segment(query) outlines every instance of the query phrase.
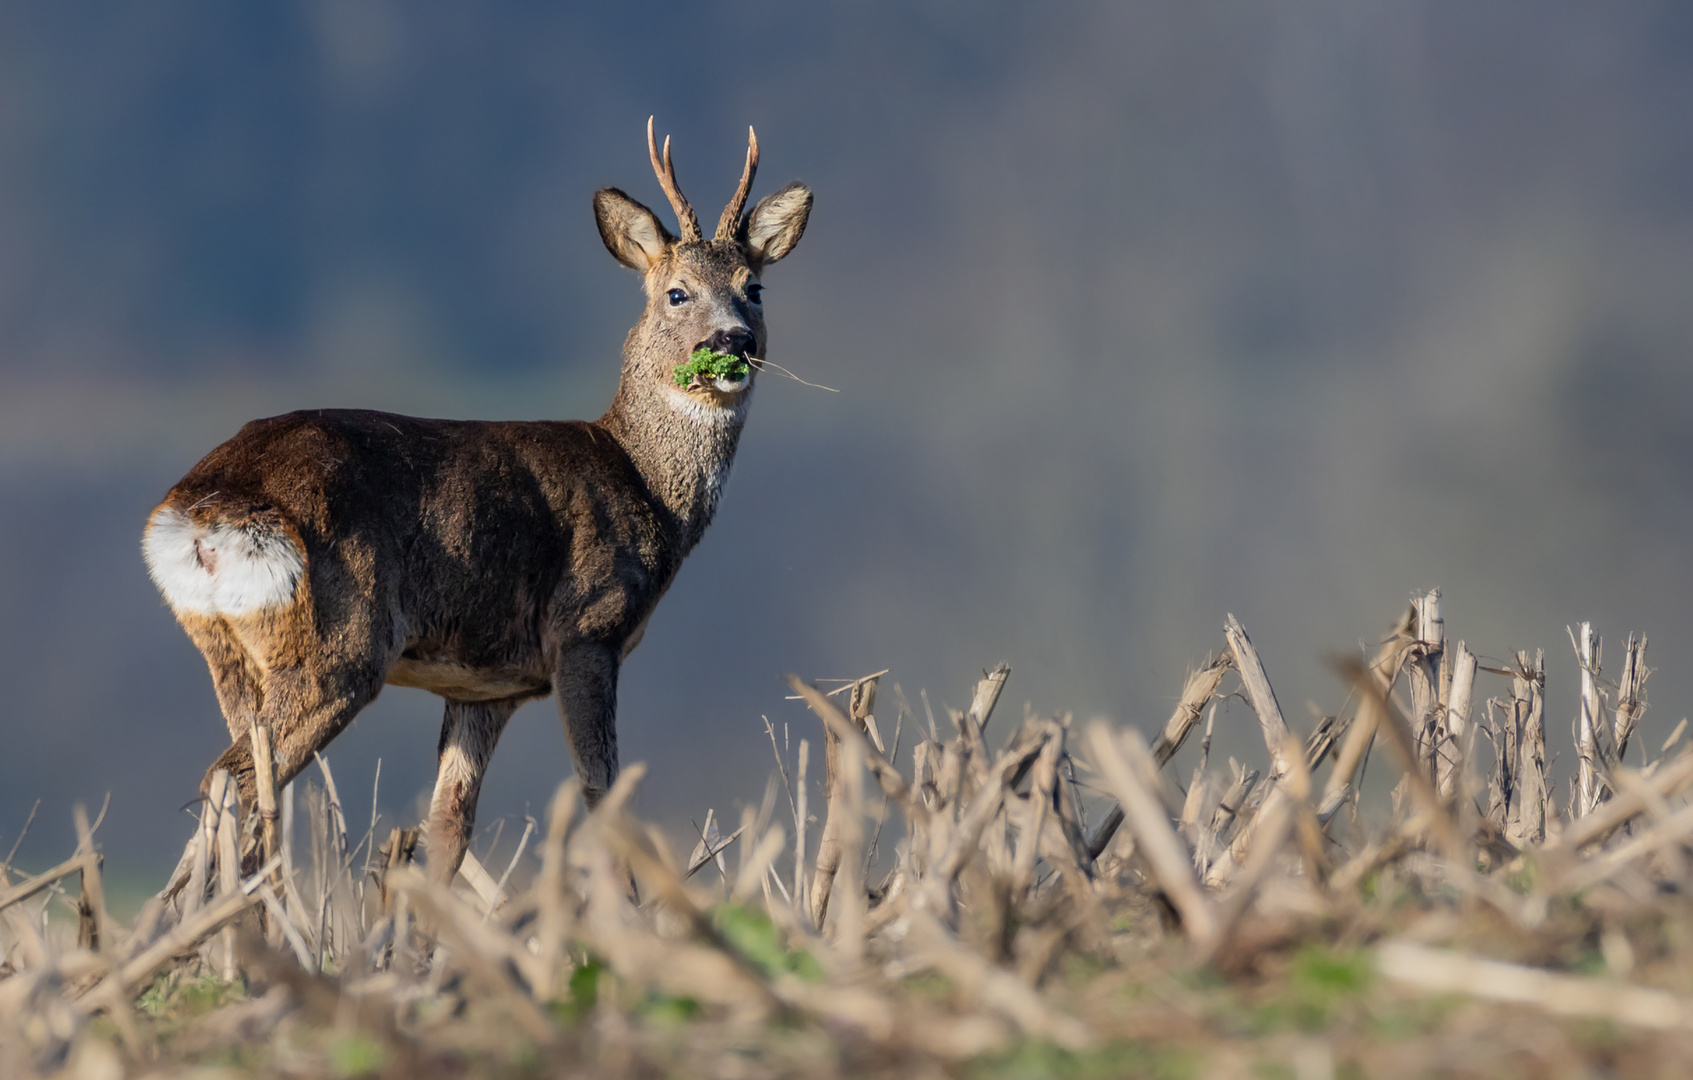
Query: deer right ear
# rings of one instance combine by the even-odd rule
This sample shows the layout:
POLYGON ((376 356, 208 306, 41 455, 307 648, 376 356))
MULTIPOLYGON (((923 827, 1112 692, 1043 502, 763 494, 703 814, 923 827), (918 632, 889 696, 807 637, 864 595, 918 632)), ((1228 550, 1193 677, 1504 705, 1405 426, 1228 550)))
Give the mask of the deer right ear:
POLYGON ((644 273, 659 261, 674 239, 652 211, 616 188, 605 188, 595 193, 594 202, 596 220, 601 237, 610 253, 623 265, 644 273))
POLYGON ((811 191, 797 180, 760 200, 748 215, 744 225, 744 245, 750 259, 762 265, 776 262, 790 252, 804 232, 813 201, 811 191))

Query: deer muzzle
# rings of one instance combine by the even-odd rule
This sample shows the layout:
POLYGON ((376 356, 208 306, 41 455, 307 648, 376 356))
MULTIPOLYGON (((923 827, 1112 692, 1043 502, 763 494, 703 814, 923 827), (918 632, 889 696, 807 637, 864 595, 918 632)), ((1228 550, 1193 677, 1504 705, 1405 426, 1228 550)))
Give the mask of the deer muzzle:
MULTIPOLYGON (((757 346, 756 340, 750 330, 743 326, 716 330, 694 348, 706 348, 716 353, 740 357, 752 360, 757 346)), ((727 394, 739 393, 750 385, 751 378, 750 371, 739 378, 719 376, 712 379, 712 385, 717 391, 727 394)))

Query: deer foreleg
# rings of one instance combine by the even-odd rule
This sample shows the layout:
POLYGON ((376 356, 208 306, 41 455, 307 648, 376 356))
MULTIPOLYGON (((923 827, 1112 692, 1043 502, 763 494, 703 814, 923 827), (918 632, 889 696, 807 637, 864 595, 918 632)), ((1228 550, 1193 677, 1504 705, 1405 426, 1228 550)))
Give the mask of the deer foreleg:
POLYGON ((582 645, 568 651, 560 657, 554 676, 554 690, 586 804, 592 808, 610 788, 619 772, 617 740, 615 726, 616 688, 619 666, 619 649, 598 645, 582 645))
POLYGON ((438 751, 438 772, 429 815, 427 841, 429 874, 440 884, 449 884, 461 865, 474 826, 476 807, 482 781, 497 740, 516 707, 515 701, 461 702, 447 701, 438 751))

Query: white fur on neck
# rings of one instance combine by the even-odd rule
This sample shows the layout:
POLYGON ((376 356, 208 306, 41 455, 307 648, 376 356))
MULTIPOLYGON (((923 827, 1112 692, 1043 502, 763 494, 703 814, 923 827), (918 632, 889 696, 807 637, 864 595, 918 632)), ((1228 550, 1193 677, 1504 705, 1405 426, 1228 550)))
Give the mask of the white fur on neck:
POLYGON ((238 615, 291 603, 305 567, 304 554, 291 537, 278 528, 249 525, 198 525, 175 507, 165 506, 154 512, 143 538, 143 553, 153 580, 174 610, 200 614, 238 615))
POLYGON ((673 410, 696 422, 713 425, 726 425, 743 419, 746 411, 746 397, 741 397, 732 405, 725 407, 702 401, 679 388, 667 385, 664 389, 667 401, 673 410))

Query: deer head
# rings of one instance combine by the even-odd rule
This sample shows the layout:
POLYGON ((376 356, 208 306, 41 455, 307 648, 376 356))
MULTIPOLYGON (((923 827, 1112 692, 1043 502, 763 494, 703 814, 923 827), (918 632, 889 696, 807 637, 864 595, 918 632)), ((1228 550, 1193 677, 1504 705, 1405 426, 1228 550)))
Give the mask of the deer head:
POLYGON ((804 232, 812 202, 812 192, 797 181, 766 197, 743 215, 758 163, 757 135, 749 128, 749 144, 739 185, 721 215, 713 238, 703 238, 695 213, 677 184, 668 136, 659 150, 650 117, 646 133, 651 164, 678 220, 679 236, 671 233, 653 211, 615 187, 594 194, 595 217, 605 246, 620 263, 641 273, 648 306, 625 343, 624 392, 661 393, 704 413, 738 414, 748 395, 766 343, 761 277, 764 268, 789 254, 804 232), (676 386, 676 369, 700 347, 750 360, 749 371, 738 377, 696 376, 685 386, 676 386))

